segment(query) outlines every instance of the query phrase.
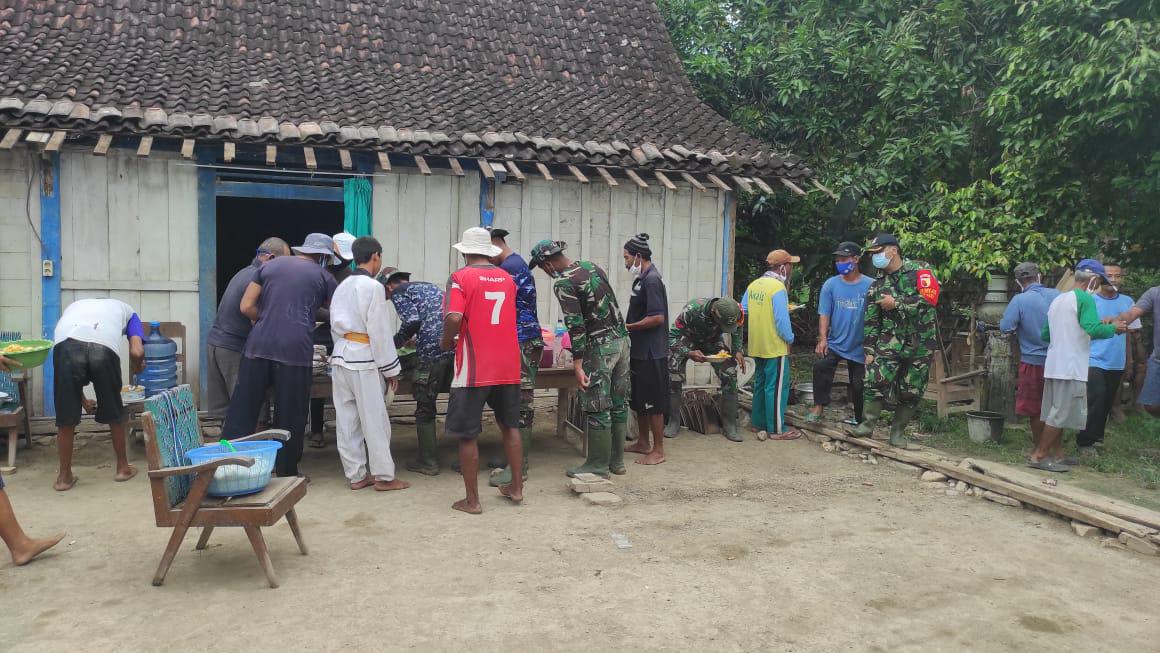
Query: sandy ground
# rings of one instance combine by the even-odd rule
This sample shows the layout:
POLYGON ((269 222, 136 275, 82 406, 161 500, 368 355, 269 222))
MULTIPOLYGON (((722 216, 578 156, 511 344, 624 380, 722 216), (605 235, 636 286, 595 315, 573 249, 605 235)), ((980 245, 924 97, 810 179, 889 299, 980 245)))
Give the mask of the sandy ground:
MULTIPOLYGON (((91 440, 78 452, 80 484, 70 494, 52 492, 53 449, 43 446, 22 455, 20 471, 6 478, 18 515, 34 535, 64 527, 70 533, 59 549, 27 567, 0 566, 0 650, 333 650, 363 645, 388 650, 582 650, 598 648, 822 651, 973 650, 1144 650, 1160 638, 1160 560, 1111 549, 1073 535, 1065 522, 1043 514, 933 492, 900 470, 824 453, 809 441, 730 444, 721 438, 685 433, 671 444, 669 464, 651 469, 629 464, 629 476, 616 479, 626 504, 616 508, 588 506, 566 489, 562 469, 577 457, 545 430, 536 437, 526 504, 514 508, 486 489, 483 516, 467 516, 448 508, 462 493, 459 476, 448 471, 435 479, 402 473, 415 487, 398 493, 349 492, 333 449, 308 450, 304 467, 315 479, 298 510, 312 555, 299 556, 285 524, 265 531, 283 587, 270 591, 241 529, 218 530, 207 552, 194 552, 195 536, 188 536, 163 588, 149 586, 169 531, 155 528, 146 480, 114 484, 107 441, 91 440), (617 549, 612 533, 627 535, 633 548, 617 549)), ((395 450, 400 461, 414 452, 413 427, 397 427, 395 450)))

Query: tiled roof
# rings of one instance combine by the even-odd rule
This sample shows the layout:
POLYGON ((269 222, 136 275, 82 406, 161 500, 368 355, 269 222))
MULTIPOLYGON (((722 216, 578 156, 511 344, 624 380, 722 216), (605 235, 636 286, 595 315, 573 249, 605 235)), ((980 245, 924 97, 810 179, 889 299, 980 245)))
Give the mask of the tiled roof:
POLYGON ((415 154, 496 158, 800 178, 811 173, 795 156, 780 156, 702 103, 692 89, 652 0, 471 0, 369 0, 361 3, 330 0, 99 0, 64 2, 7 0, 0 9, 0 125, 255 142, 326 144, 415 154))

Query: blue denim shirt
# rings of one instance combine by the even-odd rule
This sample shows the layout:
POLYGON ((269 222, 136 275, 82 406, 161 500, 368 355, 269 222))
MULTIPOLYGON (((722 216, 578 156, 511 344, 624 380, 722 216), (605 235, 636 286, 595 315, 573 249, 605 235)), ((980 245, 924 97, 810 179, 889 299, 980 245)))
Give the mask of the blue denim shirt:
POLYGON ((1011 300, 1000 323, 1000 330, 1005 333, 1016 332, 1019 343, 1022 363, 1041 366, 1045 365, 1048 346, 1041 336, 1042 327, 1046 323, 1048 309, 1052 301, 1060 294, 1058 290, 1036 283, 1031 285, 1011 300))

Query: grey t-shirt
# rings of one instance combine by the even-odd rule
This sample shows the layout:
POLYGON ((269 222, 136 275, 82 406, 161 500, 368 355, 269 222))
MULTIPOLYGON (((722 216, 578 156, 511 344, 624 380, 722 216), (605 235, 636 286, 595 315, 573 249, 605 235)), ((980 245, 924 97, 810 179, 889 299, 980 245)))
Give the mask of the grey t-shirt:
POLYGON ((222 297, 211 329, 207 337, 207 344, 242 353, 252 326, 251 320, 240 312, 240 301, 246 289, 257 273, 259 266, 256 262, 236 273, 229 283, 222 297))
POLYGON ((333 276, 317 264, 296 256, 284 256, 267 262, 254 274, 253 282, 262 286, 259 302, 259 319, 255 324, 247 341, 244 354, 247 358, 262 358, 289 365, 308 367, 312 365, 313 351, 312 333, 315 327, 315 315, 319 308, 328 303, 337 285, 333 276))
POLYGON ((654 360, 665 359, 668 354, 668 342, 667 337, 669 326, 667 292, 660 274, 655 265, 651 265, 632 285, 632 291, 625 320, 628 323, 637 322, 651 315, 662 315, 666 318, 662 324, 654 328, 629 332, 630 340, 630 355, 632 359, 654 360))
POLYGON ((1160 286, 1155 286, 1146 291, 1137 302, 1135 306, 1144 311, 1145 314, 1151 313, 1153 324, 1153 344, 1154 346, 1151 358, 1160 363, 1160 286))

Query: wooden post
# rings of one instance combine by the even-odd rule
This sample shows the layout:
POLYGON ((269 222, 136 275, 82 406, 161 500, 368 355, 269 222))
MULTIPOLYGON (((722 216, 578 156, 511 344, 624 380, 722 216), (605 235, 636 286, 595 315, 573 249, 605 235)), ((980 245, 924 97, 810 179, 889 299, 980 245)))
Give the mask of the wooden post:
POLYGON ((985 355, 987 374, 984 386, 984 399, 982 403, 985 410, 1003 414, 1011 423, 1016 419, 1015 410, 1016 376, 1013 358, 1012 340, 1010 336, 997 331, 988 331, 985 355))

